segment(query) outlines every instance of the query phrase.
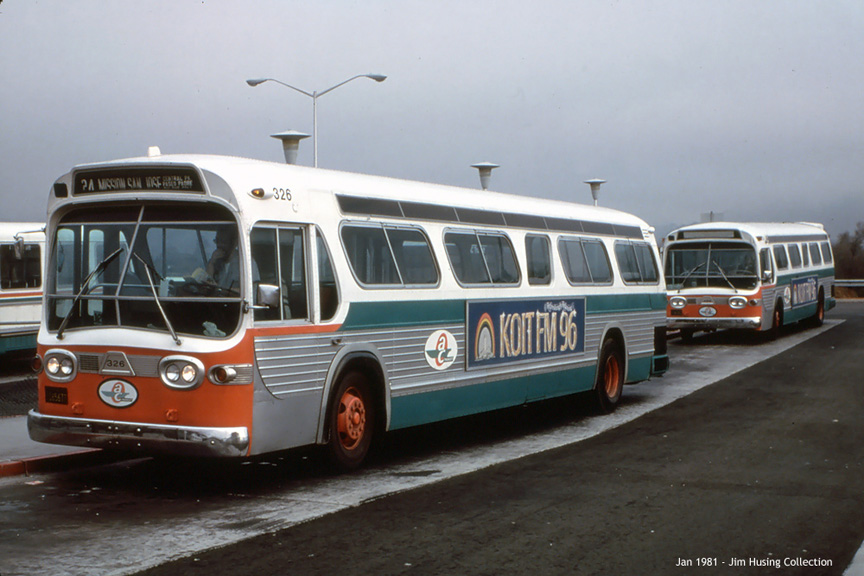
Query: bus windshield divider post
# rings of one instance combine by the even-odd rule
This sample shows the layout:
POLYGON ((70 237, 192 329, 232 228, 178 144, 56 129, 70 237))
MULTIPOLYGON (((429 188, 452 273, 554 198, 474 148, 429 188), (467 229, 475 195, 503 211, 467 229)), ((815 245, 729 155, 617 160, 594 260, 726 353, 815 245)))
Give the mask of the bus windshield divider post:
POLYGON ((158 309, 173 339, 178 346, 182 344, 174 329, 173 326, 164 310, 154 284, 150 270, 150 265, 141 258, 138 254, 133 252, 134 257, 141 262, 143 266, 155 301, 158 309))

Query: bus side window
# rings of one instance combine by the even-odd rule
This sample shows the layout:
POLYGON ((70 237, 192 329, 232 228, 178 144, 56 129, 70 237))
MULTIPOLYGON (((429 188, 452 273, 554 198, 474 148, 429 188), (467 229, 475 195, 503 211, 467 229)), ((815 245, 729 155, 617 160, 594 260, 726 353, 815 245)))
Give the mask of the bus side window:
POLYGON ((778 270, 784 270, 788 268, 789 264, 786 251, 784 245, 776 245, 773 247, 774 259, 778 270))
POLYGON ((41 286, 41 265, 40 248, 38 244, 23 244, 19 245, 10 244, 0 246, 0 288, 4 289, 19 288, 33 288, 41 286))
POLYGON ((820 243, 823 260, 826 263, 833 263, 833 258, 830 243, 828 241, 820 243))
MULTIPOLYGON (((253 270, 257 270, 257 277, 253 277, 253 297, 257 298, 257 294, 259 285, 279 286, 277 259, 276 228, 259 228, 255 227, 251 232, 250 240, 253 270)), ((281 320, 281 309, 276 307, 255 308, 254 313, 255 320, 281 320)), ((262 304, 256 301, 256 305, 261 306, 262 304)))
POLYGON ((335 314, 339 304, 339 296, 334 273, 328 249, 319 231, 316 237, 318 266, 320 311, 321 320, 330 320, 335 314))
POLYGON ((797 244, 790 244, 788 247, 789 258, 792 268, 801 268, 802 262, 798 246, 797 244))
POLYGON ((282 319, 309 319, 304 242, 304 235, 301 229, 283 229, 279 228, 280 283, 283 308, 282 319))
POLYGON ((640 243, 634 245, 637 258, 640 268, 643 282, 653 283, 658 282, 659 278, 658 270, 653 251, 649 245, 640 243))
POLYGON ((650 245, 642 243, 619 242, 615 244, 615 252, 622 279, 626 283, 642 282, 649 283, 655 283, 659 281, 659 276, 655 258, 650 245))
POLYGON ((803 262, 803 266, 807 267, 808 266, 810 265, 809 257, 809 253, 807 248, 807 244, 802 244, 801 247, 802 256, 803 262))
POLYGON ((571 284, 591 283, 592 279, 589 271, 588 266, 581 244, 580 240, 561 238, 559 241, 559 252, 568 279, 571 284))
POLYGON ((419 229, 405 228, 385 227, 385 231, 404 285, 436 285, 439 280, 439 273, 427 238, 419 229))
POLYGON ((342 228, 341 234, 344 248, 352 269, 360 285, 398 285, 402 283, 383 226, 346 226, 342 228))
POLYGON ((618 264, 619 271, 624 282, 627 283, 639 282, 641 279, 638 264, 633 246, 628 243, 617 243, 615 246, 615 253, 618 264))
POLYGON ((519 284, 520 276, 515 254, 508 238, 502 234, 486 233, 478 233, 482 249, 482 253, 494 284, 519 284))
POLYGON ((551 270, 550 241, 548 237, 544 236, 527 235, 525 240, 526 244, 526 257, 528 273, 528 280, 530 285, 548 285, 551 281, 551 270))
POLYGON ((769 247, 761 249, 759 258, 760 262, 761 279, 763 283, 773 283, 773 269, 771 260, 769 247))
POLYGON ((822 265, 822 260, 818 244, 816 243, 810 243, 809 246, 810 258, 814 266, 822 265))
POLYGON ((476 235, 472 232, 449 232, 445 234, 445 244, 453 272, 459 282, 466 284, 487 284, 491 283, 481 252, 480 246, 476 235))
MULTIPOLYGON (((256 297, 259 285, 274 286, 278 289, 280 305, 255 308, 255 320, 309 319, 305 262, 304 235, 302 229, 255 227, 250 235, 253 275, 253 285, 256 297)), ((264 305, 256 301, 256 305, 264 305)))
POLYGON ((605 246, 599 241, 583 240, 582 244, 588 264, 588 265, 594 284, 602 284, 611 283, 613 279, 608 257, 605 246))

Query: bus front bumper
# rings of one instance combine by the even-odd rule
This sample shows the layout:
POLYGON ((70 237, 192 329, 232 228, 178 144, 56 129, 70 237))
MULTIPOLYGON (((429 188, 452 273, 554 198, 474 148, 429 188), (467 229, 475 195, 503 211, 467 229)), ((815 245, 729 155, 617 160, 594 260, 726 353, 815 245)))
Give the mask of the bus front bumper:
POLYGON ((704 330, 729 329, 745 329, 760 330, 762 323, 761 315, 756 317, 715 318, 667 317, 667 329, 681 329, 704 330))
POLYGON ((126 450, 150 454, 164 454, 207 457, 241 457, 247 455, 249 446, 249 433, 246 427, 217 428, 161 425, 99 420, 43 415, 31 409, 28 415, 28 430, 31 439, 38 442, 114 450, 126 450))

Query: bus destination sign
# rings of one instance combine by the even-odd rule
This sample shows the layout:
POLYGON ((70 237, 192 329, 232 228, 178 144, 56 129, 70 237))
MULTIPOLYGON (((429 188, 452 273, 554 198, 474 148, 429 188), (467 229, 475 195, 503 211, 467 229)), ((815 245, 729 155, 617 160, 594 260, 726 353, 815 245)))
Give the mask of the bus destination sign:
POLYGON ((186 167, 167 166, 163 167, 133 167, 90 170, 77 172, 74 179, 74 195, 101 193, 134 192, 180 192, 203 193, 204 189, 198 173, 192 168, 186 167))

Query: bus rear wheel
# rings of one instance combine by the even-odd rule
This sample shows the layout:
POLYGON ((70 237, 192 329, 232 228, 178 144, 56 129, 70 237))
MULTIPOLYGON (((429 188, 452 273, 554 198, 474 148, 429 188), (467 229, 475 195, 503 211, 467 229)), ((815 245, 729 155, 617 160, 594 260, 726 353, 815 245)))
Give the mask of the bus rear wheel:
POLYGON ((622 396, 624 381, 624 359, 622 350, 616 341, 611 338, 607 338, 602 345, 599 358, 597 376, 595 387, 598 406, 602 412, 607 413, 612 412, 618 404, 622 396))
POLYGON ((820 289, 818 297, 816 313, 811 319, 811 324, 815 327, 819 327, 823 325, 824 321, 825 314, 824 303, 825 298, 824 295, 824 290, 820 289))
POLYGON ((329 413, 329 436, 328 447, 331 460, 340 470, 351 470, 358 468, 366 458, 373 440, 376 417, 374 401, 369 381, 366 375, 359 371, 350 371, 341 378, 332 397, 329 413))

